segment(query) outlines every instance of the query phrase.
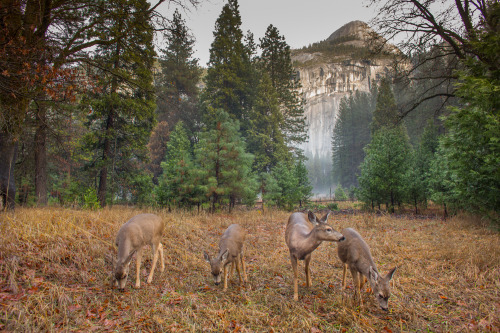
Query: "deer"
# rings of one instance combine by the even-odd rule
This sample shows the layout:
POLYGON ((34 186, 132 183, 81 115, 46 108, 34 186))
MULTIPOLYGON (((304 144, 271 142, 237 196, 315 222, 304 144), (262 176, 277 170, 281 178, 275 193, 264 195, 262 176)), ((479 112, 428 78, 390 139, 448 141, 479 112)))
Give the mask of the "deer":
POLYGON ((307 215, 301 212, 294 212, 289 218, 285 232, 285 240, 290 252, 290 257, 293 273, 294 300, 298 302, 298 260, 305 260, 306 287, 311 287, 310 267, 311 255, 314 250, 324 241, 342 242, 345 237, 326 223, 330 212, 327 213, 319 220, 313 212, 309 211, 307 215))
POLYGON ((136 277, 135 288, 140 288, 140 269, 143 250, 146 245, 151 245, 153 253, 153 261, 151 270, 147 279, 149 285, 152 281, 155 268, 159 254, 161 266, 160 272, 164 272, 164 267, 163 246, 160 241, 162 237, 164 226, 162 219, 158 216, 153 214, 140 214, 133 217, 124 224, 119 230, 116 239, 116 243, 118 250, 116 265, 114 272, 114 284, 119 290, 123 290, 126 284, 130 265, 133 255, 136 254, 136 277))
POLYGON ((382 310, 388 311, 388 301, 390 297, 390 289, 389 282, 392 278, 397 268, 396 266, 388 272, 385 276, 381 276, 377 269, 373 259, 368 245, 357 231, 351 228, 346 228, 341 231, 345 238, 344 242, 340 243, 337 249, 339 257, 343 264, 342 290, 346 288, 346 277, 347 269, 349 267, 354 283, 355 298, 358 294, 361 306, 363 304, 360 290, 361 291, 367 279, 375 296, 378 303, 382 310))
POLYGON ((239 278, 240 287, 243 281, 247 283, 247 278, 245 264, 243 256, 243 247, 246 236, 246 232, 239 224, 231 224, 224 232, 219 243, 219 253, 212 259, 206 251, 204 251, 204 258, 210 265, 211 271, 215 285, 219 285, 221 281, 221 276, 223 271, 223 291, 227 291, 227 280, 228 278, 227 265, 232 264, 230 276, 234 271, 235 265, 239 278), (241 267, 243 272, 243 280, 242 278, 241 267))

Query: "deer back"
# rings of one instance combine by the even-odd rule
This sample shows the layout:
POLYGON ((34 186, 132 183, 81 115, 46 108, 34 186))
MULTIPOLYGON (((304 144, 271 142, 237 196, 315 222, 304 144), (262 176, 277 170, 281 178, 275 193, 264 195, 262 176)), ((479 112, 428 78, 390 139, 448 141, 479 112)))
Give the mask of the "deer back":
POLYGON ((369 276, 370 265, 376 271, 376 267, 371 254, 370 248, 358 232, 351 228, 346 228, 341 231, 345 238, 345 240, 338 245, 337 249, 339 258, 343 263, 347 263, 349 267, 353 268, 367 277, 369 276))
POLYGON ((118 247, 118 261, 123 260, 128 257, 130 253, 140 248, 145 245, 149 244, 151 245, 160 241, 162 237, 164 227, 162 219, 158 216, 153 214, 140 214, 133 217, 122 226, 118 232, 116 239, 116 244, 118 247))
POLYGON ((240 225, 236 224, 231 224, 226 230, 222 236, 219 245, 219 255, 223 253, 227 248, 228 252, 228 262, 231 262, 236 256, 242 252, 244 242, 246 238, 246 232, 240 225))

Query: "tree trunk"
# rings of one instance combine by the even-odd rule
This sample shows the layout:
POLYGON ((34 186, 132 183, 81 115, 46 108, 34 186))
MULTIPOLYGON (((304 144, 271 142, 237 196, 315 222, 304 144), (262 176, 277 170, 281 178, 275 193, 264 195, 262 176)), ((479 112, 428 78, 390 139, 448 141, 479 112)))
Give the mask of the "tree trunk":
POLYGON ((11 133, 0 130, 0 196, 3 209, 10 210, 15 208, 15 200, 16 190, 14 172, 14 168, 17 155, 17 149, 18 143, 11 133))
POLYGON ((46 112, 46 107, 44 103, 40 103, 36 117, 37 122, 37 126, 34 139, 35 143, 35 193, 38 205, 43 206, 47 205, 48 201, 47 192, 47 162, 46 139, 47 135, 46 112))
POLYGON ((107 184, 108 172, 108 162, 111 156, 111 133, 114 126, 114 113, 112 109, 108 115, 105 133, 103 153, 102 159, 103 161, 103 165, 100 171, 99 180, 98 195, 98 199, 101 207, 105 207, 106 203, 107 184))

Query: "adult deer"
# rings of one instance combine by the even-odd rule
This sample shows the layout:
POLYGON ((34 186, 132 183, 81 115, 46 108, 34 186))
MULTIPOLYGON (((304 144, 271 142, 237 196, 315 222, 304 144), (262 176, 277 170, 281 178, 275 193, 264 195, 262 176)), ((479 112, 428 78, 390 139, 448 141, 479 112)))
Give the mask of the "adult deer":
POLYGON ((211 259, 207 252, 204 252, 204 257, 206 261, 210 263, 212 276, 216 285, 220 284, 222 271, 223 271, 224 283, 223 291, 227 290, 227 279, 228 275, 227 268, 228 264, 232 263, 231 275, 235 265, 239 278, 240 286, 242 283, 242 276, 240 268, 240 262, 243 273, 243 281, 247 282, 246 270, 243 255, 243 247, 246 236, 246 232, 242 227, 237 224, 232 224, 227 228, 222 237, 219 244, 219 252, 217 256, 211 259))
POLYGON ((326 223, 330 212, 326 213, 320 220, 310 210, 307 215, 300 212, 293 213, 289 218, 285 233, 285 240, 290 252, 290 258, 293 271, 294 300, 298 301, 298 260, 305 260, 305 265, 306 283, 307 287, 311 287, 311 280, 309 267, 311 258, 311 253, 324 241, 343 241, 345 236, 334 230, 331 226, 326 223))
POLYGON ((148 244, 152 246, 153 254, 153 261, 151 270, 146 283, 151 283, 159 253, 162 273, 164 269, 163 247, 161 241, 164 226, 161 218, 153 214, 140 214, 133 217, 128 221, 119 229, 116 240, 116 244, 118 247, 118 256, 114 272, 115 284, 121 290, 125 288, 129 270, 129 266, 133 256, 136 252, 136 279, 135 288, 140 288, 140 270, 143 248, 148 244))
POLYGON ((345 237, 345 241, 338 245, 338 255, 343 263, 343 272, 342 285, 345 289, 346 272, 349 267, 354 282, 355 296, 359 295, 360 304, 362 304, 362 300, 360 292, 365 282, 365 276, 368 280, 379 305, 384 311, 388 311, 388 300, 390 296, 390 289, 389 282, 397 268, 395 267, 385 276, 381 276, 377 269, 368 246, 359 233, 355 230, 351 228, 342 229, 342 233, 345 237))

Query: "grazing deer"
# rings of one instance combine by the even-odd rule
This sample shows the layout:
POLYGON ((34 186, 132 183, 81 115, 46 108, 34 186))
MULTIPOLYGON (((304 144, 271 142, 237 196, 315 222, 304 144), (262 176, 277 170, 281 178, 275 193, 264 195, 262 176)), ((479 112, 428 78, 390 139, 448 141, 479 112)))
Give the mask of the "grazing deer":
POLYGON ((152 246, 153 254, 153 261, 151 270, 146 283, 151 283, 159 253, 161 265, 161 272, 164 271, 163 247, 161 241, 164 226, 161 218, 153 214, 140 214, 133 217, 122 226, 118 232, 116 240, 116 244, 118 247, 118 256, 114 273, 115 285, 122 291, 125 287, 129 270, 129 266, 134 253, 136 253, 136 279, 135 288, 140 288, 140 270, 143 248, 148 244, 152 246))
POLYGON ((370 283, 371 287, 380 307, 387 312, 388 308, 388 300, 390 296, 390 291, 389 282, 392 278, 397 267, 394 267, 385 277, 381 276, 376 267, 371 254, 369 247, 358 232, 351 228, 347 228, 341 231, 345 238, 345 241, 338 245, 338 255, 343 264, 343 270, 342 287, 345 288, 347 267, 349 267, 354 282, 355 296, 359 294, 360 304, 362 305, 361 293, 360 292, 365 282, 365 276, 370 283))
POLYGON ((204 252, 204 257, 206 261, 210 263, 211 269, 215 284, 219 285, 221 281, 221 274, 223 270, 224 282, 223 290, 227 290, 227 265, 232 263, 231 275, 235 265, 239 278, 240 286, 242 283, 242 277, 240 269, 240 261, 243 272, 243 279, 246 283, 247 279, 245 265, 243 255, 243 247, 246 236, 246 232, 242 227, 237 224, 232 224, 227 228, 222 237, 219 244, 219 252, 217 256, 211 259, 207 252, 204 252))
POLYGON ((303 213, 297 212, 292 214, 289 219, 285 232, 285 240, 289 249, 291 262, 293 271, 294 295, 294 300, 298 301, 298 273, 297 268, 298 264, 298 260, 305 260, 305 265, 306 283, 307 287, 311 287, 311 282, 309 265, 311 258, 311 253, 324 241, 344 241, 344 236, 335 230, 326 222, 330 212, 324 215, 319 221, 313 212, 309 211, 307 216, 303 213))

